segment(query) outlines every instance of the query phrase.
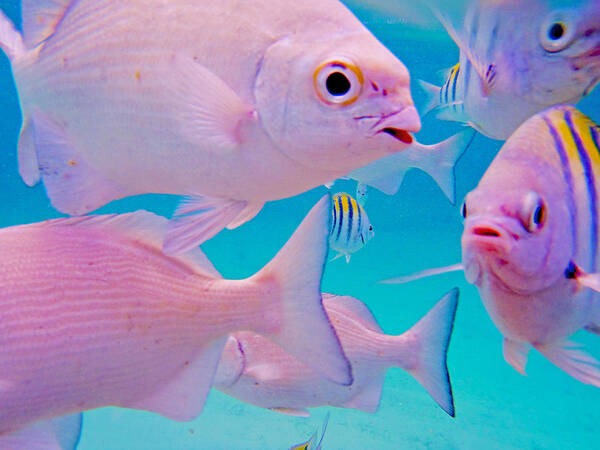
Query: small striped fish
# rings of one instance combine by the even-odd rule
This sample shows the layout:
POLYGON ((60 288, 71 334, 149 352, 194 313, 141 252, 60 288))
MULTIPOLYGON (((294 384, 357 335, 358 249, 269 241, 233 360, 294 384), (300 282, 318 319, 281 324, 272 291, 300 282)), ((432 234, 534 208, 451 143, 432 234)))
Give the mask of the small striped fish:
POLYGON ((319 430, 316 430, 313 434, 310 439, 300 444, 292 446, 289 450, 321 450, 322 446, 323 439, 327 428, 329 417, 329 413, 327 413, 324 419, 319 438, 319 430))
POLYGON ((600 9, 596 0, 582 0, 577 6, 553 8, 547 0, 531 0, 491 1, 472 1, 461 19, 452 19, 439 8, 436 14, 460 50, 460 63, 451 69, 441 88, 422 82, 422 86, 430 98, 426 110, 436 109, 437 118, 466 123, 488 137, 505 140, 528 118, 550 106, 562 103, 576 103, 593 89, 600 79, 600 9))
POLYGON ((333 258, 335 259, 345 255, 346 263, 350 261, 351 254, 361 249, 374 235, 373 227, 364 209, 353 197, 346 193, 337 193, 333 198, 332 219, 332 223, 329 240, 331 249, 335 250, 340 253, 333 258))
POLYGON ((504 336, 504 357, 519 372, 524 373, 528 350, 533 346, 557 366, 581 382, 600 387, 600 363, 566 339, 581 328, 600 334, 599 218, 600 206, 600 129, 593 121, 573 107, 560 105, 551 108, 527 120, 504 145, 475 190, 468 194, 463 211, 465 226, 462 238, 463 264, 467 280, 478 287, 483 302, 492 319, 504 336))

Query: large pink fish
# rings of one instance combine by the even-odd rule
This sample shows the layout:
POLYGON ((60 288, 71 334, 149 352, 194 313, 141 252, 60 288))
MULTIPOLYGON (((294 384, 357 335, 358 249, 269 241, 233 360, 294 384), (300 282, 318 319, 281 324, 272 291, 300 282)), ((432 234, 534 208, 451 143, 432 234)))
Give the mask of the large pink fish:
POLYGON ((598 292, 598 276, 587 272, 598 272, 600 260, 598 235, 600 203, 600 129, 587 117, 571 106, 558 106, 544 111, 525 122, 505 144, 475 190, 467 195, 463 212, 466 217, 462 241, 464 270, 468 281, 477 286, 486 309, 504 337, 504 357, 515 369, 524 374, 528 352, 531 345, 557 366, 580 381, 600 387, 600 364, 577 345, 566 340, 570 335, 582 328, 600 333, 600 298, 598 292))
POLYGON ((24 117, 19 147, 19 170, 26 184, 33 185, 42 179, 54 208, 71 215, 84 214, 118 198, 151 192, 192 196, 179 210, 165 242, 165 250, 171 254, 193 247, 226 227, 236 227, 255 216, 267 201, 290 197, 335 179, 374 160, 406 149, 413 140, 410 133, 420 130, 420 121, 411 97, 408 70, 337 0, 223 0, 210 2, 194 0, 22 0, 23 36, 3 16, 0 20, 0 46, 10 57, 24 117))
POLYGON ((454 417, 454 407, 450 381, 446 365, 446 356, 458 300, 458 290, 454 289, 440 300, 436 306, 410 330, 399 336, 393 336, 384 334, 365 304, 356 298, 323 294, 323 302, 326 311, 340 339, 343 348, 352 365, 354 383, 348 386, 336 385, 300 361, 281 347, 252 332, 236 332, 229 338, 221 359, 215 379, 216 388, 240 400, 262 407, 293 415, 308 415, 306 408, 327 405, 357 409, 371 413, 375 412, 379 405, 385 375, 389 367, 398 366, 414 376, 447 413, 454 417))
POLYGON ((228 334, 240 330, 253 330, 274 340, 334 382, 348 384, 352 382, 350 367, 321 303, 320 282, 327 249, 331 206, 328 198, 322 198, 280 252, 258 273, 245 280, 223 280, 199 250, 177 257, 168 257, 160 251, 166 220, 149 213, 141 212, 119 216, 93 216, 12 227, 0 231, 0 368, 0 436, 35 422, 94 408, 111 405, 152 411, 176 420, 191 420, 200 413, 228 334))

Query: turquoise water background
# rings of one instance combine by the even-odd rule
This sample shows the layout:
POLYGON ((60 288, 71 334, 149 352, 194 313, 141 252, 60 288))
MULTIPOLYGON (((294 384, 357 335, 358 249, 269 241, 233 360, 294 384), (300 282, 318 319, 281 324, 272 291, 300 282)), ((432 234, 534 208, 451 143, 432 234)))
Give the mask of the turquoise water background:
MULTIPOLYGON (((600 389, 579 383, 532 350, 525 378, 502 359, 501 337, 484 310, 475 288, 467 283, 460 272, 399 286, 375 284, 382 279, 419 270, 459 262, 462 225, 458 206, 466 193, 474 187, 502 144, 479 135, 456 167, 458 205, 450 205, 431 178, 417 170, 409 172, 399 193, 390 197, 371 189, 366 209, 375 228, 375 238, 346 265, 342 258, 327 265, 322 291, 358 297, 370 307, 385 332, 398 335, 413 326, 452 286, 460 286, 461 296, 447 362, 455 395, 456 419, 447 416, 412 377, 398 368, 389 369, 379 411, 374 414, 336 408, 315 408, 310 419, 285 416, 245 404, 213 390, 201 416, 191 423, 177 423, 154 414, 109 407, 85 413, 83 433, 79 449, 285 449, 308 438, 321 423, 328 410, 331 415, 323 447, 327 449, 569 449, 598 448, 600 389)), ((225 278, 242 278, 254 273, 273 257, 317 200, 327 191, 323 187, 293 198, 267 204, 257 218, 234 231, 224 231, 202 247, 225 278)), ((60 216, 48 203, 43 187, 27 188, 17 173, 16 146, 21 118, 8 60, 0 58, 0 148, 0 182, 1 228, 60 216)), ((452 66, 458 59, 458 49, 443 32, 418 31, 400 23, 388 24, 365 11, 360 12, 370 28, 409 68, 413 81, 413 94, 417 105, 425 100, 414 82, 418 77, 437 83, 439 70, 452 66)), ((116 201, 98 212, 124 212, 142 208, 169 216, 176 205, 177 197, 152 195, 116 201)), ((460 130, 459 126, 427 117, 418 139, 424 143, 434 143, 460 130)), ((600 123, 600 88, 579 104, 580 109, 600 123)), ((600 357, 600 337, 581 332, 573 337, 584 344, 593 355, 600 357)), ((20 16, 19 1, 0 0, 0 7, 14 20, 20 16)), ((339 180, 332 190, 354 193, 355 183, 339 180)))

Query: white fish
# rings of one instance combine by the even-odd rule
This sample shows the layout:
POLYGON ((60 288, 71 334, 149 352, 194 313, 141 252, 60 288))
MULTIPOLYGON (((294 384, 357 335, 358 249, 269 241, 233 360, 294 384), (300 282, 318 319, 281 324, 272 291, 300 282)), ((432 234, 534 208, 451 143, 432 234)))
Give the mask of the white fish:
POLYGON ((451 18, 440 4, 432 7, 460 49, 460 64, 453 67, 441 88, 426 83, 422 84, 431 97, 425 110, 434 109, 438 118, 466 123, 490 138, 505 140, 528 118, 550 106, 563 103, 576 104, 600 82, 600 2, 596 0, 583 0, 572 3, 553 0, 481 0, 471 2, 459 20, 451 18))
POLYGON ((370 239, 374 238, 374 230, 365 210, 353 197, 346 193, 336 193, 333 198, 332 218, 330 234, 330 249, 339 252, 333 259, 345 256, 346 262, 350 262, 351 255, 366 245, 370 239))
POLYGON ((331 203, 324 197, 313 209, 275 258, 254 276, 244 280, 224 280, 199 249, 177 257, 166 256, 161 250, 162 235, 166 226, 166 219, 144 212, 115 216, 89 216, 71 219, 61 219, 0 230, 0 301, 2 305, 0 325, 0 399, 0 436, 42 420, 105 406, 116 406, 153 411, 175 420, 191 420, 201 412, 227 336, 237 330, 254 330, 281 344, 327 378, 346 385, 352 382, 350 367, 321 303, 320 283, 327 250, 331 203))
POLYGON ((225 0, 217 2, 145 0, 23 0, 23 37, 4 16, 0 21, 0 46, 10 57, 24 117, 19 147, 19 170, 26 184, 33 185, 42 179, 54 208, 72 215, 84 214, 120 197, 146 193, 165 193, 191 196, 177 211, 165 241, 165 252, 174 253, 196 246, 225 227, 234 228, 256 216, 265 202, 292 196, 332 180, 381 157, 406 149, 421 124, 411 98, 408 71, 338 0, 308 0, 296 3, 285 0, 225 0))
POLYGON ((454 416, 453 396, 446 364, 446 357, 453 326, 458 299, 458 289, 454 289, 447 294, 416 324, 409 330, 398 336, 384 334, 366 305, 359 300, 351 297, 323 294, 323 305, 339 337, 345 353, 351 362, 354 380, 351 386, 339 386, 327 380, 279 346, 252 332, 238 332, 230 336, 221 358, 215 379, 216 388, 240 400, 285 414, 300 416, 309 416, 307 408, 327 405, 361 410, 372 414, 378 409, 385 375, 389 367, 400 367, 411 374, 449 415, 454 416))

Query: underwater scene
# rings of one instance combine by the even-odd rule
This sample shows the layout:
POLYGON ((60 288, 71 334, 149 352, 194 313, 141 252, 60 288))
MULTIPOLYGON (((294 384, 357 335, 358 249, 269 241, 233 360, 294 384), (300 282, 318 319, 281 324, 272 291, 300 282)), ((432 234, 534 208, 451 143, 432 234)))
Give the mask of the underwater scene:
POLYGON ((413 0, 220 0, 0 0, 0 142, 5 151, 0 160, 0 278, 3 305, 0 325, 0 449, 311 449, 597 449, 600 417, 600 262, 598 235, 600 208, 600 82, 600 3, 596 0, 413 0))

